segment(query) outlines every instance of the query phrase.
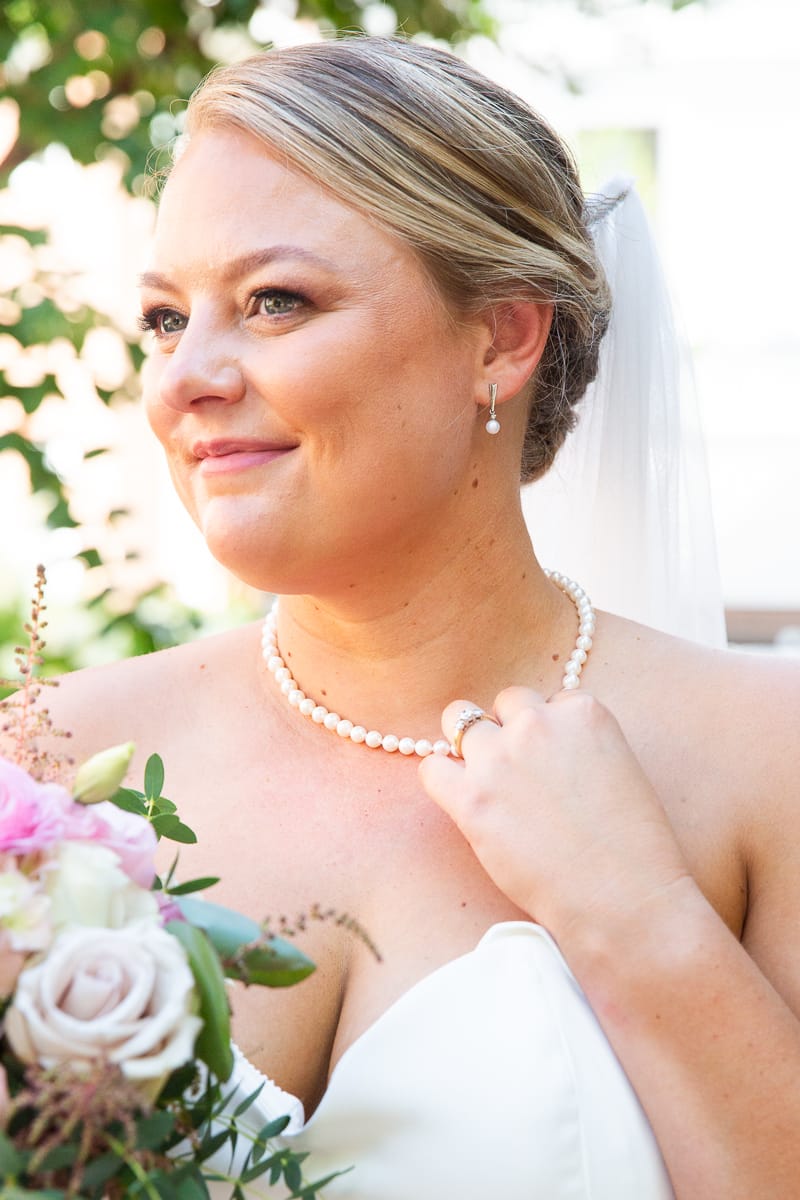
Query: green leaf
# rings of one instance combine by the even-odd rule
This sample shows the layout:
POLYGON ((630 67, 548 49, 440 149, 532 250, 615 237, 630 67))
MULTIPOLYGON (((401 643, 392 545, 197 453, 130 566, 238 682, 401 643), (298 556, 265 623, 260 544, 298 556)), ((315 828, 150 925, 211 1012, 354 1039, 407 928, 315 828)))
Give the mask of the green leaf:
POLYGON ((79 1149, 79 1145, 70 1143, 56 1146, 46 1154, 39 1164, 38 1169, 43 1172, 56 1170, 70 1165, 76 1160, 79 1149))
POLYGON ((296 984, 309 976, 315 968, 313 963, 296 946, 282 939, 275 937, 268 940, 265 944, 251 947, 241 953, 239 964, 226 964, 226 973, 229 978, 238 979, 247 984, 254 984, 273 987, 287 987, 296 984))
POLYGON ((285 1163, 284 1170, 284 1178, 288 1187, 295 1191, 302 1186, 302 1175, 300 1166, 296 1159, 292 1158, 285 1163))
POLYGON ((188 1063, 172 1072, 159 1095, 159 1104, 169 1100, 181 1098, 188 1089, 196 1084, 198 1075, 197 1070, 192 1063, 188 1063))
POLYGON ((118 1156, 114 1153, 108 1153, 93 1158, 83 1170, 83 1186, 85 1193, 101 1188, 120 1171, 122 1165, 118 1156))
POLYGON ((262 1127, 257 1136, 257 1141, 261 1143, 267 1142, 281 1133, 290 1122, 290 1117, 286 1115, 274 1119, 262 1127))
POLYGON ((184 947, 193 973, 199 999, 199 1014, 204 1023, 197 1040, 195 1050, 197 1055, 219 1079, 228 1080, 233 1068, 233 1056, 231 1046, 230 1015, 224 975, 218 956, 209 939, 202 930, 182 921, 168 922, 166 928, 184 947))
POLYGON ((174 813, 163 813, 153 817, 151 823, 158 836, 184 844, 193 844, 197 842, 197 837, 193 830, 181 822, 174 813))
POLYGON ((88 548, 78 553, 76 557, 84 560, 88 568, 92 568, 100 566, 102 561, 100 554, 96 548, 88 548))
POLYGON ((185 895, 208 888, 219 882, 220 877, 208 876, 210 877, 200 877, 186 882, 177 886, 168 888, 170 896, 185 895))
POLYGON ((241 1173, 241 1182, 245 1184, 249 1183, 263 1175, 269 1169, 268 1162, 263 1162, 254 1164, 241 1173))
POLYGON ((251 1093, 238 1105, 233 1114, 234 1121, 248 1110, 260 1094, 264 1087, 266 1081, 262 1081, 255 1090, 251 1093))
POLYGON ((23 1171, 25 1160, 16 1149, 8 1137, 0 1130, 0 1176, 8 1176, 13 1177, 23 1171))
POLYGON ((209 1200, 210 1194, 207 1186, 202 1177, 193 1172, 184 1176, 176 1181, 176 1193, 180 1200, 209 1200))
POLYGON ((160 797, 164 782, 164 769, 163 762, 159 755, 153 754, 148 758, 145 769, 144 784, 145 794, 148 800, 154 800, 160 797))
POLYGON ((78 523, 72 516, 69 510, 68 502, 65 497, 60 497, 56 502, 48 514, 46 523, 48 528, 76 528, 78 523))
POLYGON ((267 938, 259 923, 226 907, 203 900, 180 898, 178 904, 186 919, 193 925, 204 930, 224 962, 225 974, 229 977, 265 986, 290 986, 309 976, 315 969, 313 962, 296 947, 283 939, 276 937, 267 938), (242 957, 242 967, 230 961, 242 957))
POLYGON ((175 1128, 175 1117, 172 1113, 165 1111, 156 1111, 136 1122, 136 1146, 140 1149, 159 1149, 175 1128))
POLYGON ((230 1137, 230 1131, 226 1129, 212 1134, 203 1139, 197 1155, 197 1160, 202 1162, 213 1155, 226 1144, 230 1137))
POLYGON ((0 236, 11 235, 21 237, 27 241, 32 246, 41 245, 46 243, 48 239, 47 231, 40 229, 30 229, 13 225, 0 224, 0 236))
POLYGON ((53 1189, 33 1190, 26 1187, 18 1187, 6 1184, 0 1190, 0 1200, 65 1200, 65 1192, 60 1189, 53 1189))
POLYGON ((132 789, 124 788, 119 788, 110 799, 112 803, 123 810, 145 816, 147 815, 147 808, 144 799, 140 793, 132 789))
POLYGON ((162 796, 157 797, 152 802, 155 813, 159 814, 166 813, 174 813, 177 811, 177 807, 173 802, 162 796))

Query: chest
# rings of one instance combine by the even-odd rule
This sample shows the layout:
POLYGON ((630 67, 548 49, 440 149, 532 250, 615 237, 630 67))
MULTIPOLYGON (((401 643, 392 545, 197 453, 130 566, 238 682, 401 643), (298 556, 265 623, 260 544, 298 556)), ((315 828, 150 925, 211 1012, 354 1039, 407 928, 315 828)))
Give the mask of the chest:
MULTIPOLYGON (((317 964, 317 972, 298 988, 275 993, 255 988, 235 995, 235 1035, 249 1057, 313 1109, 324 1092, 330 1068, 394 1002, 430 972, 474 948, 487 927, 523 916, 487 878, 460 833, 420 788, 414 762, 329 740, 319 731, 302 728, 298 736, 260 719, 256 726, 240 715, 217 739, 226 752, 212 756, 176 746, 169 760, 169 793, 198 834, 200 844, 182 855, 181 875, 222 874, 222 881, 210 896, 258 919, 287 917, 291 924, 316 905, 334 914, 326 923, 311 922, 300 943, 317 964), (338 916, 355 916, 381 951, 380 965, 361 940, 336 924, 338 916)), ((634 714, 626 731, 656 787, 697 883, 732 930, 740 933, 746 896, 734 809, 729 802, 731 781, 720 763, 688 741, 680 755, 651 722, 637 722, 634 714)))

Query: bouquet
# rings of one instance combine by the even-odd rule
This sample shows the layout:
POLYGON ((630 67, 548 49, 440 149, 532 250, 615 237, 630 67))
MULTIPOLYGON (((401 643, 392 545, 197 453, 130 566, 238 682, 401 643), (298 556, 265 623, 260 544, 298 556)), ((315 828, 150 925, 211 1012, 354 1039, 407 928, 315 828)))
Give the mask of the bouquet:
POLYGON ((312 1198, 328 1179, 304 1183, 301 1155, 272 1143, 290 1119, 282 1116, 258 1129, 240 1123, 261 1089, 231 1105, 237 1087, 224 1085, 234 1069, 225 978, 269 986, 287 986, 307 977, 314 965, 292 945, 246 917, 191 895, 218 881, 212 877, 175 883, 175 862, 163 880, 155 872, 154 855, 160 837, 187 844, 196 840, 163 793, 164 769, 156 754, 148 760, 142 792, 121 787, 134 747, 129 744, 108 749, 81 766, 69 791, 59 780, 64 765, 38 749, 34 733, 49 725, 48 714, 33 702, 44 681, 34 679, 33 664, 41 653, 41 577, 26 650, 19 662, 24 684, 6 711, 17 761, 0 757, 0 1194, 5 1198, 116 1200, 121 1196, 193 1200, 208 1196, 208 1181, 227 1181, 232 1197, 243 1198, 246 1184, 261 1178, 260 1188, 281 1182, 291 1196, 312 1198), (235 1176, 211 1165, 230 1160, 238 1144, 240 1152, 235 1176))

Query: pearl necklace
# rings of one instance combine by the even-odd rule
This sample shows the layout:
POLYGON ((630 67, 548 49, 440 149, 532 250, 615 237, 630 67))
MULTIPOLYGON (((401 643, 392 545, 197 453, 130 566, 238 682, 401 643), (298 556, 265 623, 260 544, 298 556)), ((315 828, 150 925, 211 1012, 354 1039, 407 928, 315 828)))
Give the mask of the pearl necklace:
MULTIPOLYGON (((403 755, 424 757, 433 754, 449 755, 452 751, 452 745, 445 739, 431 740, 385 734, 350 721, 320 704, 300 689, 279 651, 277 640, 277 617, 278 603, 277 598, 264 620, 262 634, 262 652, 268 668, 289 704, 314 723, 356 744, 362 744, 373 749, 381 748, 388 753, 398 752, 403 755)), ((580 686, 580 676, 590 650, 595 629, 595 615, 590 599, 579 585, 558 572, 546 570, 546 576, 572 600, 577 610, 579 625, 577 641, 566 665, 562 681, 562 690, 574 690, 580 686)))

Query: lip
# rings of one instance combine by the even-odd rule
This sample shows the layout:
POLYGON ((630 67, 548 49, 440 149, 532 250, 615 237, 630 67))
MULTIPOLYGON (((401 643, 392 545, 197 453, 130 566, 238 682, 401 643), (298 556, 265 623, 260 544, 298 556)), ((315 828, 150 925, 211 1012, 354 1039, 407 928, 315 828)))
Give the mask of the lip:
POLYGON ((198 442, 193 445, 192 453, 199 463, 199 468, 203 475, 220 474, 243 470, 264 465, 286 454, 297 446, 252 439, 219 439, 198 442))

